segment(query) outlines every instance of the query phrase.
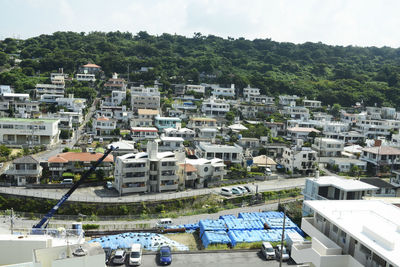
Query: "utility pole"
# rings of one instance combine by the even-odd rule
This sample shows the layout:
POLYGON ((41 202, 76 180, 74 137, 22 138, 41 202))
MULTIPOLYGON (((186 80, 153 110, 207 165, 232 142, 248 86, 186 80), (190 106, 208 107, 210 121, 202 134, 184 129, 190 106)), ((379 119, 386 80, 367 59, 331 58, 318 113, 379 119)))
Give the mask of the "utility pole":
POLYGON ((284 213, 283 223, 282 232, 281 242, 280 253, 280 262, 279 267, 283 266, 282 265, 283 248, 285 233, 285 225, 286 215, 286 211, 285 207, 283 207, 284 213))
POLYGON ((13 208, 11 208, 10 224, 11 233, 13 236, 14 222, 14 215, 13 208))

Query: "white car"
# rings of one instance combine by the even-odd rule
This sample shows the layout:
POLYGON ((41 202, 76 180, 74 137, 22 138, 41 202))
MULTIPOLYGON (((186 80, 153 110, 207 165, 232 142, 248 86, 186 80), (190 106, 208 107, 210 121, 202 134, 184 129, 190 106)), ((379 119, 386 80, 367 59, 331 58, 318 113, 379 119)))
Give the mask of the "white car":
POLYGON ((226 196, 232 196, 232 194, 231 190, 230 190, 227 188, 221 188, 220 194, 226 196))
POLYGON ((121 265, 125 263, 125 260, 126 254, 125 250, 118 249, 115 253, 115 254, 112 261, 114 265, 115 264, 121 265))
MULTIPOLYGON (((285 246, 283 246, 282 253, 282 261, 288 261, 289 259, 289 254, 288 254, 285 246)), ((276 252, 276 257, 279 261, 281 254, 281 246, 280 243, 277 247, 276 252)))
POLYGON ((265 256, 266 260, 273 259, 275 259, 276 258, 275 253, 275 251, 271 244, 272 243, 267 242, 263 242, 262 244, 261 251, 264 256, 265 256))
POLYGON ((241 190, 243 194, 248 193, 248 191, 242 186, 237 186, 237 188, 241 190))
POLYGON ((133 244, 131 248, 131 252, 129 254, 129 265, 134 265, 136 266, 141 265, 142 259, 142 251, 141 244, 133 244))
POLYGON ((236 187, 233 187, 231 190, 232 194, 235 195, 242 195, 243 191, 236 187))

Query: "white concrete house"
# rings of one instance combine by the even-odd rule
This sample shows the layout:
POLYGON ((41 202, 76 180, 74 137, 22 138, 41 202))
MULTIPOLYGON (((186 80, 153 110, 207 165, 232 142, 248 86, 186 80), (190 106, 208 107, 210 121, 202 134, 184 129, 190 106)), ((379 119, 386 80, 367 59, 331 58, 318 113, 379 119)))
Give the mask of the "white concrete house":
POLYGON ((259 96, 260 94, 260 89, 258 88, 251 88, 249 84, 248 87, 244 88, 243 91, 243 97, 245 101, 250 101, 250 97, 253 96, 259 96))
POLYGON ((166 136, 162 134, 159 140, 155 140, 158 142, 158 148, 160 152, 167 151, 182 151, 184 147, 183 145, 184 139, 181 137, 172 137, 166 136))
POLYGON ((58 97, 64 97, 64 93, 65 85, 63 84, 36 84, 35 90, 36 92, 36 96, 39 100, 41 98, 39 97, 45 94, 58 95, 60 96, 58 97))
POLYGON ((131 136, 134 141, 147 140, 153 140, 157 138, 158 138, 158 129, 154 127, 131 127, 131 136))
POLYGON ((359 160, 354 158, 330 158, 328 162, 331 166, 336 165, 338 168, 339 172, 342 172, 346 173, 350 171, 351 171, 352 167, 355 166, 361 171, 366 171, 367 169, 367 163, 364 161, 359 160))
POLYGON ((196 130, 196 129, 207 128, 217 128, 217 121, 215 118, 199 117, 194 117, 190 118, 188 123, 187 126, 189 128, 196 130))
POLYGON ((195 131, 187 128, 182 128, 178 129, 174 128, 167 128, 163 130, 165 134, 165 136, 170 137, 180 137, 184 139, 185 140, 192 140, 194 139, 196 135, 195 131))
POLYGON ((316 162, 317 152, 308 147, 302 147, 298 145, 291 148, 285 148, 282 156, 283 158, 281 163, 285 168, 286 171, 294 172, 295 171, 305 174, 313 173, 316 169, 316 162))
POLYGON ((309 139, 309 135, 312 131, 313 132, 319 135, 320 131, 313 128, 299 127, 295 126, 297 127, 288 128, 287 131, 287 136, 290 140, 294 140, 301 139, 304 141, 306 141, 309 139))
POLYGON ((314 109, 321 108, 322 105, 320 104, 323 102, 316 100, 312 100, 304 99, 303 101, 303 105, 304 107, 314 109))
POLYGON ((381 201, 367 200, 337 200, 329 201, 318 200, 314 201, 305 201, 304 204, 314 212, 314 217, 306 217, 302 219, 301 229, 312 238, 311 242, 303 243, 295 243, 292 247, 291 252, 291 256, 296 263, 308 263, 316 267, 351 267, 374 266, 392 267, 399 266, 400 260, 400 242, 399 233, 400 209, 391 204, 387 204, 381 201))
POLYGON ((373 165, 379 169, 384 166, 388 166, 391 169, 397 169, 400 165, 400 150, 396 148, 388 146, 373 146, 375 147, 371 147, 362 149, 362 153, 360 158, 361 160, 373 165))
POLYGON ((215 158, 210 160, 202 158, 197 159, 185 159, 184 163, 180 163, 179 166, 178 174, 180 178, 180 183, 184 183, 186 188, 202 188, 213 182, 221 181, 227 172, 225 169, 226 165, 224 164, 223 160, 215 158))
POLYGON ((113 136, 113 132, 116 128, 116 124, 117 122, 115 119, 104 117, 97 117, 93 122, 93 132, 97 133, 96 134, 95 137, 98 138, 102 137, 109 138, 112 134, 113 136))
POLYGON ((301 98, 296 95, 280 95, 279 98, 279 105, 284 106, 296 106, 296 100, 300 99, 301 98))
POLYGON ((315 138, 314 143, 313 145, 312 143, 312 148, 316 151, 317 151, 318 155, 322 157, 340 157, 342 152, 344 148, 344 142, 343 142, 339 140, 327 138, 315 138))
POLYGON ((235 164, 241 164, 243 160, 243 148, 235 144, 233 146, 225 145, 217 145, 205 142, 200 142, 196 147, 196 156, 200 158, 212 159, 217 158, 224 160, 224 162, 227 162, 235 164))
POLYGON ((293 119, 308 120, 310 117, 309 109, 305 107, 291 106, 284 106, 283 109, 280 110, 281 114, 288 117, 293 119))
POLYGON ((226 115, 226 113, 230 111, 230 105, 224 100, 217 99, 213 98, 209 98, 209 99, 203 101, 202 105, 201 112, 208 116, 222 116, 222 117, 226 115))
POLYGON ((230 88, 223 88, 218 86, 214 86, 213 85, 211 94, 215 96, 230 97, 235 97, 236 94, 235 85, 233 84, 232 83, 230 88))
POLYGON ((95 74, 87 73, 79 73, 77 74, 76 75, 76 80, 79 81, 90 82, 94 82, 96 81, 95 74))
POLYGON ((205 86, 201 85, 186 85, 185 87, 185 91, 188 92, 193 91, 197 93, 204 94, 205 92, 205 86))
POLYGON ((138 109, 159 109, 160 107, 160 93, 156 84, 154 87, 145 87, 142 85, 139 87, 132 87, 131 90, 131 101, 132 109, 135 113, 138 109))

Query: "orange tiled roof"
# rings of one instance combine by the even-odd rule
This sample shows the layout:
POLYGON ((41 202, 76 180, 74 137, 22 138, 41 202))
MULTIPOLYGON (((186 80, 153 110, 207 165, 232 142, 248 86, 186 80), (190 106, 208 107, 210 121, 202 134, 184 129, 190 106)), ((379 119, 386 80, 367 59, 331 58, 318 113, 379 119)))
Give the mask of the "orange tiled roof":
POLYGON ((83 67, 92 68, 101 68, 101 67, 95 64, 89 63, 85 65, 83 65, 83 67))
POLYGON ((197 170, 193 165, 186 163, 188 164, 180 164, 181 167, 183 167, 185 172, 196 172, 197 170))
MULTIPOLYGON (((57 163, 76 162, 76 161, 81 162, 93 162, 99 160, 103 155, 102 153, 98 153, 80 152, 67 152, 59 154, 56 156, 48 158, 48 162, 53 163, 57 163)), ((112 155, 108 155, 104 160, 103 162, 113 162, 113 157, 112 155)))
POLYGON ((96 119, 99 121, 108 121, 110 120, 106 117, 103 116, 96 119))

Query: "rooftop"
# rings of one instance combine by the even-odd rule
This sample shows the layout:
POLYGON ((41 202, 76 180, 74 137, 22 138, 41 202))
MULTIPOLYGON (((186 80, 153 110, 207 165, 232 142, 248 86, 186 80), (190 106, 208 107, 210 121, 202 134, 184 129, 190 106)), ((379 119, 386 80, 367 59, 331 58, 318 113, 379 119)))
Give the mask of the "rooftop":
POLYGON ((89 63, 85 65, 83 65, 83 67, 90 68, 101 68, 101 67, 95 64, 89 63))
POLYGON ((379 201, 369 200, 354 200, 324 201, 314 200, 312 201, 305 201, 304 204, 312 209, 352 237, 377 254, 393 266, 396 266, 400 261, 400 209, 396 206, 379 201))
POLYGON ((214 152, 218 153, 227 152, 242 153, 243 150, 242 147, 238 146, 222 145, 213 144, 205 142, 199 142, 201 143, 197 146, 200 148, 208 152, 214 152))
POLYGON ((138 109, 138 111, 137 111, 139 115, 158 115, 159 113, 159 111, 154 109, 138 109))
MULTIPOLYGON (((91 162, 99 160, 104 154, 103 153, 99 153, 79 152, 66 152, 56 155, 58 156, 50 157, 48 160, 49 163, 66 162, 72 161, 73 162, 77 161, 84 162, 91 162)), ((103 162, 113 162, 113 157, 112 155, 108 155, 104 160, 103 162)))
POLYGON ((313 132, 320 133, 320 131, 313 128, 301 127, 296 127, 298 126, 286 129, 289 131, 296 132, 313 132))
POLYGON ((351 191, 372 190, 377 190, 378 188, 369 184, 357 180, 347 179, 341 178, 333 176, 324 176, 317 179, 313 178, 308 178, 308 180, 311 180, 316 183, 320 186, 332 186, 336 188, 338 188, 344 191, 351 191))
POLYGON ((154 127, 131 127, 131 131, 136 132, 158 132, 158 129, 154 127))
POLYGON ((46 122, 50 123, 54 123, 59 121, 59 119, 53 119, 43 118, 35 119, 19 118, 1 117, 0 116, 0 121, 5 122, 22 122, 35 123, 39 122, 46 123, 46 122))
POLYGON ((374 146, 376 147, 371 147, 362 149, 362 151, 374 154, 385 155, 400 155, 400 150, 396 148, 388 146, 374 146))
POLYGON ((396 187, 389 183, 379 178, 361 178, 360 181, 361 181, 368 184, 381 188, 396 188, 396 187))
POLYGON ((188 163, 184 164, 179 164, 184 170, 186 172, 196 172, 197 170, 194 166, 188 163))

